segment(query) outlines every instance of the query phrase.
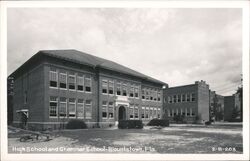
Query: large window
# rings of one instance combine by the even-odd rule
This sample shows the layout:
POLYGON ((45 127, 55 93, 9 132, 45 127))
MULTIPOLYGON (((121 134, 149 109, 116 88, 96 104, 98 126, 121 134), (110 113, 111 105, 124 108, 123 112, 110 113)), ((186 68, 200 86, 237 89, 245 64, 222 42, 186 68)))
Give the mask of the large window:
POLYGON ((145 117, 145 107, 142 107, 141 116, 142 119, 146 118, 145 117))
POLYGON ((145 99, 145 89, 142 89, 142 99, 145 99))
POLYGON ((133 119, 134 117, 134 106, 131 105, 129 109, 129 115, 130 119, 133 119))
POLYGON ((107 94, 108 92, 108 81, 106 80, 102 80, 102 92, 103 94, 107 94))
POLYGON ((102 104, 102 118, 106 119, 108 117, 107 114, 107 101, 103 101, 102 104))
POLYGON ((157 109, 155 108, 153 108, 153 118, 157 118, 157 109))
POLYGON ((134 88, 132 84, 129 89, 129 97, 134 97, 134 88))
POLYGON ((195 100, 195 94, 193 92, 191 95, 191 101, 194 102, 195 100))
POLYGON ((139 86, 135 86, 134 90, 135 98, 139 98, 139 86))
POLYGON ((177 95, 174 95, 173 98, 173 102, 176 103, 177 101, 177 95))
POLYGON ((92 117, 92 101, 90 100, 86 100, 85 105, 85 112, 86 110, 85 117, 87 119, 91 119, 92 117))
POLYGON ((153 117, 153 108, 150 108, 149 114, 149 118, 152 119, 153 117))
POLYGON ((154 90, 153 93, 153 100, 156 101, 157 101, 157 91, 154 90))
POLYGON ((49 77, 50 83, 50 87, 57 87, 58 77, 57 72, 55 68, 50 68, 49 77))
POLYGON ((181 95, 179 93, 177 96, 177 102, 181 102, 181 95))
POLYGON ((75 87, 76 83, 76 79, 75 75, 70 75, 68 76, 69 84, 68 85, 70 90, 75 90, 76 88, 75 87))
POLYGON ((188 92, 187 97, 187 102, 190 102, 190 94, 188 92))
POLYGON ((124 83, 122 87, 122 94, 123 96, 127 96, 127 84, 124 83))
POLYGON ((91 92, 91 88, 92 84, 91 83, 91 77, 90 76, 86 76, 85 79, 85 91, 87 92, 91 92))
POLYGON ((114 81, 109 81, 109 94, 114 94, 114 81))
POLYGON ((57 112, 58 102, 57 97, 51 96, 50 99, 49 114, 50 117, 57 117, 57 112))
POLYGON ((146 100, 149 100, 150 94, 150 90, 148 89, 146 89, 146 100))
POLYGON ((72 118, 76 117, 76 103, 75 98, 69 98, 69 117, 74 117, 72 118))
POLYGON ((149 117, 149 109, 150 108, 146 107, 145 117, 146 116, 145 118, 148 119, 149 117))
POLYGON ((110 119, 114 118, 114 102, 109 102, 108 110, 108 114, 109 118, 110 119))
POLYGON ((84 118, 84 103, 83 99, 78 99, 77 106, 77 118, 84 118))
POLYGON ((185 102, 186 100, 186 95, 184 94, 182 94, 182 102, 185 102))
POLYGON ((67 115, 66 116, 67 110, 67 99, 65 97, 61 97, 60 99, 59 114, 60 117, 66 117, 67 115))
POLYGON ((168 96, 168 103, 172 103, 172 96, 168 96))
POLYGON ((150 99, 151 100, 153 100, 154 91, 152 90, 149 91, 150 99))
POLYGON ((64 73, 60 73, 59 76, 59 85, 61 89, 67 89, 67 76, 66 72, 64 73))
POLYGON ((139 111, 138 106, 135 106, 134 109, 134 117, 135 119, 139 119, 139 111))
POLYGON ((157 100, 160 101, 161 101, 161 92, 159 90, 157 93, 157 100))
POLYGON ((117 82, 116 87, 116 93, 117 95, 121 95, 121 83, 119 82, 117 82))
POLYGON ((84 79, 83 75, 78 75, 77 78, 77 90, 79 91, 83 91, 84 89, 84 79))

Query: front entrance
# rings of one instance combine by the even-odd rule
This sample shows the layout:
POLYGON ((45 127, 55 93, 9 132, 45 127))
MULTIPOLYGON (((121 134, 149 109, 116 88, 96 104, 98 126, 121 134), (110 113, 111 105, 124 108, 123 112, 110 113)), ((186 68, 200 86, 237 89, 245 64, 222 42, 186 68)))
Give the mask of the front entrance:
POLYGON ((126 110, 124 106, 120 106, 119 109, 119 115, 118 120, 126 120, 126 110))

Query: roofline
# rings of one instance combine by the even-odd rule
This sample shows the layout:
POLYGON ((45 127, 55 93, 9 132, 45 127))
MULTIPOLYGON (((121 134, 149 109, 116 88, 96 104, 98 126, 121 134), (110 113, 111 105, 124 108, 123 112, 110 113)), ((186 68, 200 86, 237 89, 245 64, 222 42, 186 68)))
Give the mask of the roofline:
POLYGON ((183 85, 175 86, 167 88, 165 89, 169 89, 180 88, 189 86, 193 86, 198 85, 194 83, 194 84, 183 85))

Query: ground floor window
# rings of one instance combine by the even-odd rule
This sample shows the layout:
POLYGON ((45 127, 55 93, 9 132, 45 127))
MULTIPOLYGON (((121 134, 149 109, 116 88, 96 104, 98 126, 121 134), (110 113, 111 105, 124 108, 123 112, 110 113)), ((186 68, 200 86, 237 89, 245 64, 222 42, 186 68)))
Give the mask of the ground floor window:
POLYGON ((149 117, 149 108, 147 106, 145 114, 146 117, 144 118, 148 119, 149 117))
POLYGON ((134 112, 133 107, 132 105, 129 109, 129 118, 132 119, 134 118, 134 112))
POLYGON ((77 108, 77 118, 84 118, 84 103, 83 99, 78 99, 77 108))
POLYGON ((65 97, 61 97, 60 99, 59 114, 60 117, 66 117, 66 113, 67 111, 66 112, 67 106, 67 99, 65 97))
POLYGON ((157 112, 157 116, 160 120, 161 116, 161 110, 162 109, 158 108, 157 112))
POLYGON ((145 107, 142 107, 141 114, 141 118, 144 119, 145 117, 145 107))
POLYGON ((88 119, 91 119, 92 117, 92 101, 90 100, 86 100, 85 107, 86 111, 85 115, 87 120, 88 119))
POLYGON ((153 110, 153 118, 157 118, 157 109, 155 107, 153 110))
POLYGON ((139 111, 138 106, 135 106, 134 109, 134 118, 137 119, 139 118, 139 111))
POLYGON ((72 118, 76 117, 76 105, 75 98, 70 98, 69 101, 69 110, 68 108, 69 112, 69 117, 74 117, 72 118))
POLYGON ((103 101, 102 104, 102 118, 105 119, 107 118, 107 101, 103 101))
POLYGON ((49 114, 50 117, 57 117, 57 105, 58 107, 57 103, 58 105, 57 97, 55 97, 51 96, 50 99, 49 114))
POLYGON ((109 102, 108 113, 110 119, 114 118, 114 103, 113 102, 109 102))

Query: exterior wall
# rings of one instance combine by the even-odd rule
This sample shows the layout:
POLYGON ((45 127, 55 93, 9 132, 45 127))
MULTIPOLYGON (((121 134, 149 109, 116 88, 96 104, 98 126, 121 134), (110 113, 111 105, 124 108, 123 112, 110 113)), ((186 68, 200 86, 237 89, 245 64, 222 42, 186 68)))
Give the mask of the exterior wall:
POLYGON ((224 111, 224 121, 230 121, 232 117, 232 111, 235 106, 235 101, 234 96, 226 96, 224 99, 225 103, 224 101, 224 108, 225 106, 224 111))
POLYGON ((198 113, 198 86, 194 84, 190 85, 182 86, 178 87, 166 88, 164 91, 164 109, 165 115, 170 121, 174 121, 173 120, 174 115, 177 115, 177 112, 180 113, 185 116, 185 120, 188 122, 194 122, 196 117, 198 113), (195 96, 195 100, 193 101, 183 101, 182 98, 185 98, 182 96, 184 93, 185 97, 186 97, 191 94, 193 93, 195 96), (181 95, 181 100, 180 102, 173 103, 174 101, 173 97, 176 95, 181 95), (173 100, 171 104, 169 99, 173 100), (194 114, 192 116, 191 112, 194 114), (189 115, 188 114, 188 113, 191 114, 191 116, 189 115))
POLYGON ((202 81, 200 82, 196 82, 196 83, 198 86, 198 116, 201 121, 206 121, 210 120, 209 115, 209 99, 210 101, 209 92, 209 86, 205 83, 207 82, 202 81))
POLYGON ((27 109, 29 110, 29 114, 28 123, 31 122, 40 122, 44 121, 44 115, 40 114, 44 112, 44 80, 42 79, 44 76, 43 70, 44 70, 43 64, 39 64, 34 68, 33 68, 21 75, 15 78, 14 79, 14 86, 13 107, 13 121, 14 125, 20 124, 21 122, 21 114, 16 112, 18 110, 27 109), (26 100, 25 95, 27 95, 27 103, 26 100))

